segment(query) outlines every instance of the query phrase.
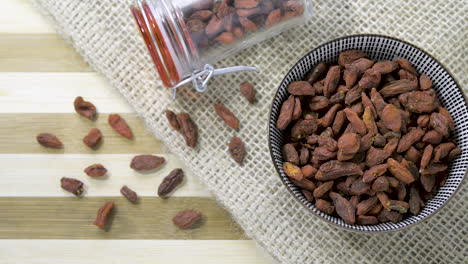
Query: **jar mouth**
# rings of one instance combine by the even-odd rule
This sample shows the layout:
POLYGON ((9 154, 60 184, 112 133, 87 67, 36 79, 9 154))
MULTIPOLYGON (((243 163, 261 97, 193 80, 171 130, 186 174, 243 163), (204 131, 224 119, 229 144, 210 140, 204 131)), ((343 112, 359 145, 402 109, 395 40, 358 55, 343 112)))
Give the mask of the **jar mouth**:
POLYGON ((147 49, 160 76, 162 83, 167 87, 173 87, 180 82, 184 70, 183 68, 180 56, 185 54, 180 54, 179 50, 171 44, 174 43, 174 38, 169 30, 165 28, 158 13, 156 14, 154 6, 150 6, 147 1, 137 0, 137 5, 131 7, 131 11, 138 28, 147 47, 147 49))

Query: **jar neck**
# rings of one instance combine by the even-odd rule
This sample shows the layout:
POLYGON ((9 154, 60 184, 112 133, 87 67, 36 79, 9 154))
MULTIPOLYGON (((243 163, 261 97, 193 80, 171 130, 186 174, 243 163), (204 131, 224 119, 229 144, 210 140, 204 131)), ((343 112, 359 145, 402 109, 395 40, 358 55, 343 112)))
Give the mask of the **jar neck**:
POLYGON ((198 58, 198 53, 191 39, 183 20, 183 16, 179 9, 174 7, 171 1, 159 0, 136 0, 136 5, 131 7, 131 10, 151 57, 165 87, 173 87, 178 84, 181 80, 189 76, 194 69, 192 62, 198 58))

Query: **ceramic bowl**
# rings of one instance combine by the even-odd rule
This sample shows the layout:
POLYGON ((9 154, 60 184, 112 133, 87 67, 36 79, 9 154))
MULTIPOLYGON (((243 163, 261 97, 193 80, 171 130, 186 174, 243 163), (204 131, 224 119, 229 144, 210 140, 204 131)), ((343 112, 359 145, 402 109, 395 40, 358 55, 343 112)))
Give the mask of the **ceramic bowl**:
POLYGON ((310 213, 333 225, 350 231, 367 232, 381 232, 399 230, 415 225, 427 219, 439 211, 454 195, 459 188, 465 176, 468 165, 468 109, 466 99, 460 87, 448 71, 435 59, 431 55, 417 47, 404 41, 385 36, 375 35, 355 35, 341 38, 328 42, 314 49, 298 61, 285 76, 278 89, 272 103, 269 124, 269 144, 272 160, 285 187, 310 213), (287 87, 292 82, 302 80, 306 73, 310 71, 319 62, 337 63, 339 53, 351 49, 357 49, 366 52, 372 60, 393 60, 400 57, 408 59, 419 73, 424 73, 432 79, 434 88, 442 105, 450 112, 455 122, 456 127, 452 134, 458 145, 463 151, 449 166, 449 176, 445 184, 439 190, 435 197, 427 202, 419 214, 415 216, 410 216, 398 223, 387 222, 369 226, 361 225, 349 225, 340 218, 328 215, 315 208, 314 204, 307 201, 299 188, 295 186, 285 174, 283 168, 283 159, 281 150, 283 143, 283 132, 277 129, 275 124, 282 104, 288 97, 287 87))

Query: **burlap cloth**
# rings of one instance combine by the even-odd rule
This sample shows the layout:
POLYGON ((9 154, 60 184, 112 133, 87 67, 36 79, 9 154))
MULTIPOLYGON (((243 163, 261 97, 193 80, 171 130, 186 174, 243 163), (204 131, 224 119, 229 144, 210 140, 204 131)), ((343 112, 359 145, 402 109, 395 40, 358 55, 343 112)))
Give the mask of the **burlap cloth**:
POLYGON ((32 0, 51 19, 64 38, 69 41, 95 70, 103 74, 145 121, 148 129, 193 170, 193 174, 197 175, 215 195, 219 203, 226 207, 248 236, 254 239, 275 258, 286 263, 467 263, 468 239, 468 190, 466 182, 444 209, 426 222, 404 231, 375 235, 351 233, 334 228, 312 216, 287 192, 273 168, 267 144, 267 123, 269 110, 275 90, 290 67, 307 52, 321 43, 345 35, 361 33, 373 33, 393 36, 410 42, 428 51, 449 69, 462 87, 468 88, 468 2, 456 0, 386 1, 381 0, 339 1, 314 1, 314 17, 311 22, 253 47, 236 56, 220 62, 217 66, 248 65, 257 66, 263 70, 260 74, 238 74, 217 78, 211 82, 209 91, 195 100, 186 92, 181 92, 177 101, 172 101, 170 90, 163 88, 129 11, 131 0, 32 0), (177 111, 188 111, 199 126, 199 147, 193 150, 186 147, 181 136, 170 129, 162 111, 167 108, 177 111), (240 169, 227 154, 227 145, 233 134, 242 137, 249 152, 244 166, 240 169), (240 118, 241 128, 239 133, 227 128, 218 118, 213 109, 212 103, 223 103, 240 118), (258 104, 249 106, 239 92, 239 83, 247 80, 256 84, 258 104))

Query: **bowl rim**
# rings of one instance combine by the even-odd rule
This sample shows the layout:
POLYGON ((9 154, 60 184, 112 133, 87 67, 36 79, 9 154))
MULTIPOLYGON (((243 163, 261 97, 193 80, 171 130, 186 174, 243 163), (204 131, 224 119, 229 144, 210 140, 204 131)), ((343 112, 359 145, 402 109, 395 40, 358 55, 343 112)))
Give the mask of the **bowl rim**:
MULTIPOLYGON (((272 116, 273 105, 279 93, 280 86, 302 60, 314 52, 326 45, 346 39, 361 37, 379 37, 397 41, 410 46, 419 50, 437 63, 451 78, 460 92, 464 100, 465 106, 468 110, 468 101, 467 96, 451 72, 438 60, 425 50, 409 42, 390 36, 379 34, 354 34, 344 36, 327 41, 317 46, 305 54, 300 58, 297 61, 288 71, 285 76, 281 81, 273 97, 268 115, 269 119, 267 124, 268 128, 268 144, 271 160, 279 178, 282 183, 287 190, 294 198, 298 202, 315 217, 338 229, 350 232, 371 234, 396 232, 406 230, 426 221, 441 211, 452 199, 459 191, 468 175, 468 169, 466 170, 460 183, 446 201, 429 215, 413 223, 411 223, 402 227, 394 228, 387 230, 359 230, 339 225, 319 215, 312 210, 296 196, 294 192, 292 191, 284 180, 278 167, 275 163, 275 159, 273 155, 271 136, 272 136, 272 130, 270 127, 272 116)), ((374 225, 366 225, 370 227, 374 225)))

